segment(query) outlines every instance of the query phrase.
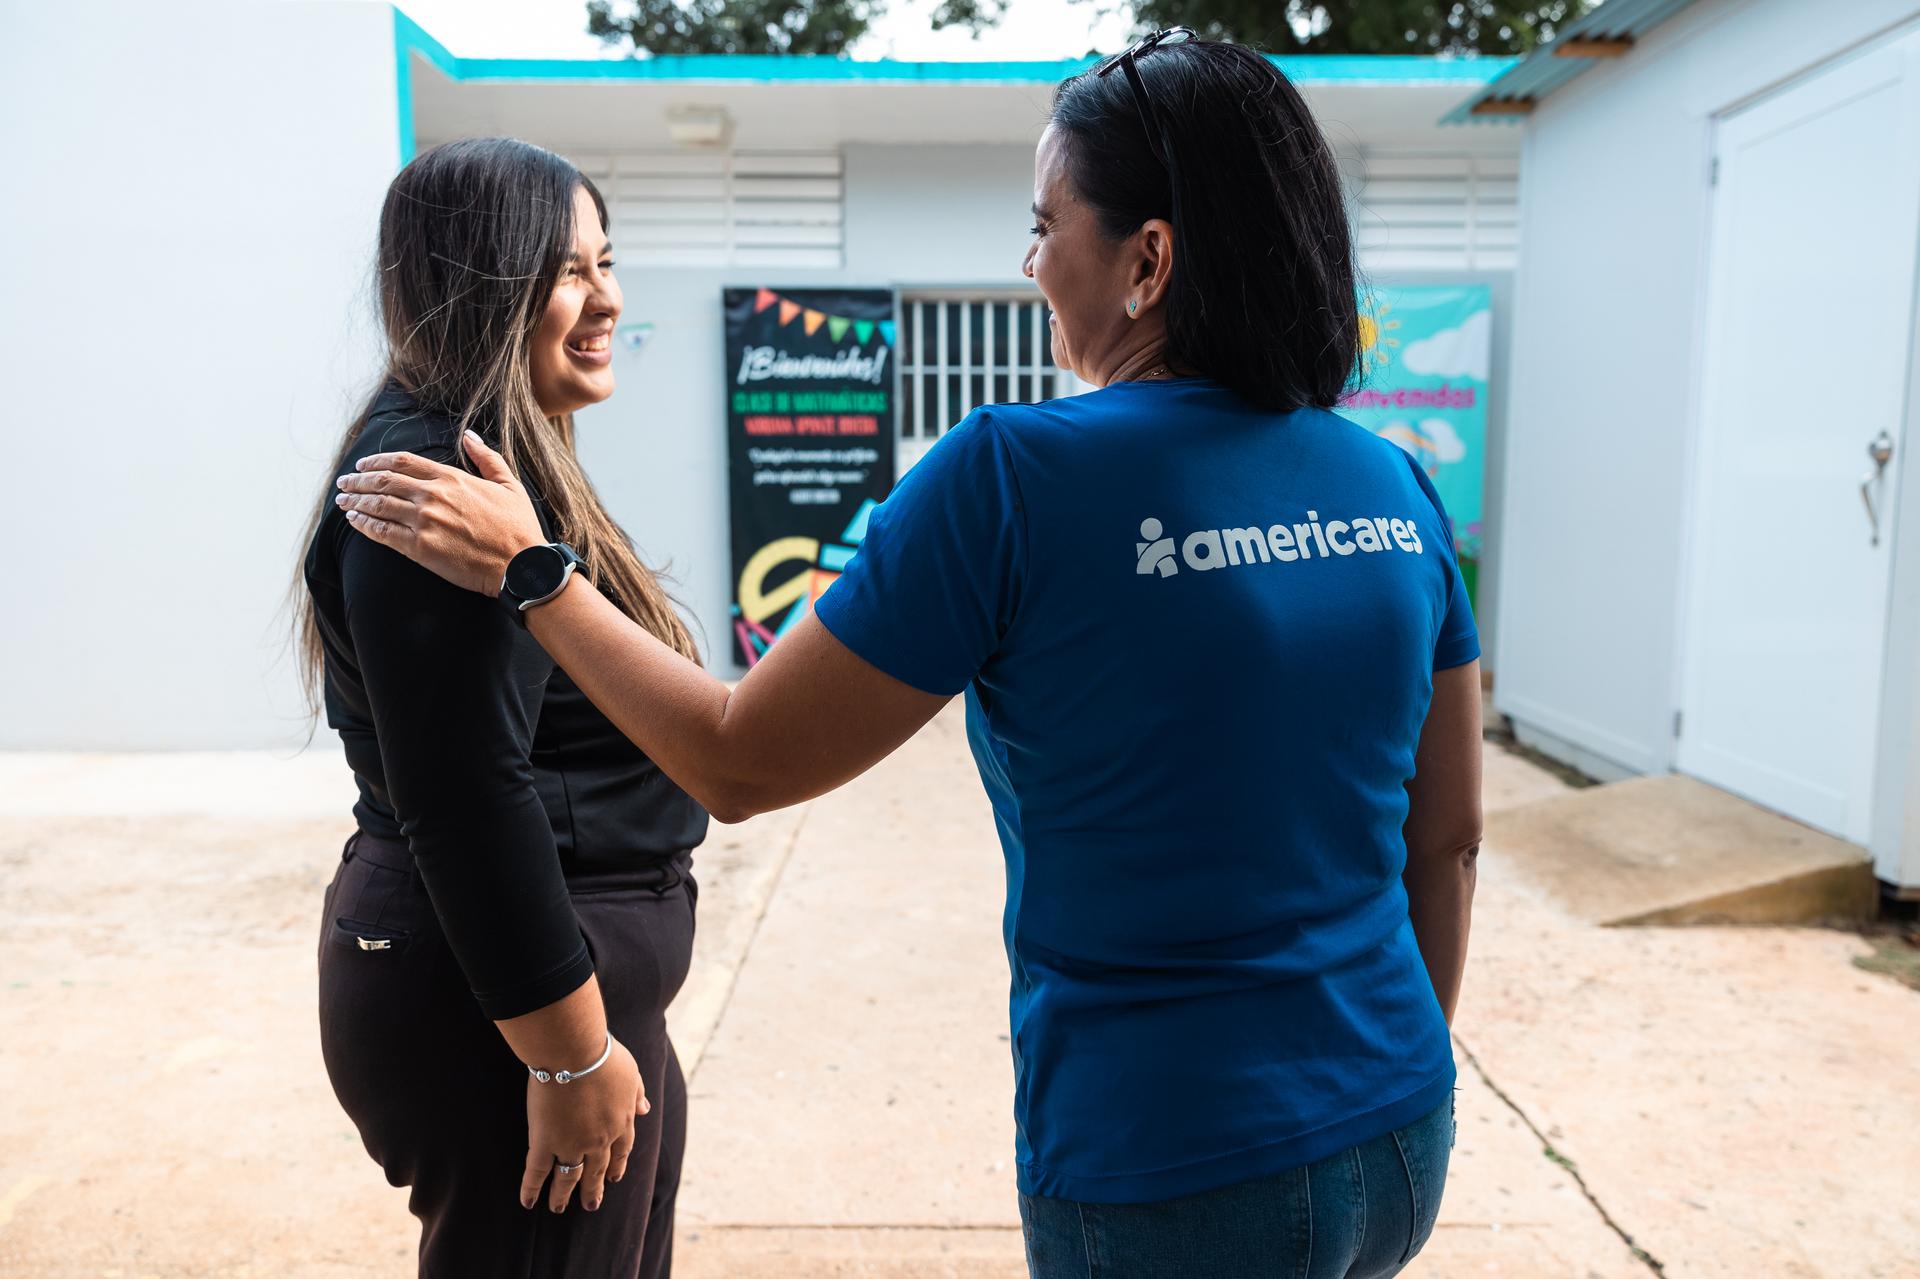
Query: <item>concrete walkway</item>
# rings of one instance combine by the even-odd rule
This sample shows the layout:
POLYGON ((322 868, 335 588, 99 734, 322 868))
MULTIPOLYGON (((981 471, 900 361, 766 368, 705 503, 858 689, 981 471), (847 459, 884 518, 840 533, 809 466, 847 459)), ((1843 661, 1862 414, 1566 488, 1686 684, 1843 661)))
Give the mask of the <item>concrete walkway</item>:
MULTIPOLYGON (((410 1275, 414 1226, 335 1105, 319 1063, 312 1003, 318 895, 337 857, 349 787, 337 755, 0 758, 0 1234, 0 1276, 337 1278, 410 1275)), ((1553 905, 1492 845, 1485 851, 1467 993, 1458 1023, 1461 1134, 1439 1230, 1410 1275, 1640 1279, 1644 1276, 1920 1277, 1919 994, 1852 965, 1869 947, 1848 933, 1798 929, 1600 929, 1553 905)), ((814 804, 716 832, 696 864, 702 886, 695 972, 671 1014, 694 1096, 676 1272, 684 1278, 1023 1275, 1013 1194, 999 855, 956 714, 947 713, 868 777, 814 804)), ((1488 753, 1490 809, 1553 796, 1561 783, 1508 755, 1488 753)))

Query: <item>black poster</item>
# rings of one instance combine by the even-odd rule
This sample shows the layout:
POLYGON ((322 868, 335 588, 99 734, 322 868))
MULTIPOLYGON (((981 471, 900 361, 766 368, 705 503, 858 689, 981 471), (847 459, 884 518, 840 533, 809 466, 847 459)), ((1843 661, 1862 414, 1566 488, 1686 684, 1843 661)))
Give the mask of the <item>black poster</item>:
POLYGON ((801 618, 843 569, 864 537, 870 511, 889 493, 894 477, 894 295, 889 289, 724 289, 733 630, 735 661, 750 667, 801 618))

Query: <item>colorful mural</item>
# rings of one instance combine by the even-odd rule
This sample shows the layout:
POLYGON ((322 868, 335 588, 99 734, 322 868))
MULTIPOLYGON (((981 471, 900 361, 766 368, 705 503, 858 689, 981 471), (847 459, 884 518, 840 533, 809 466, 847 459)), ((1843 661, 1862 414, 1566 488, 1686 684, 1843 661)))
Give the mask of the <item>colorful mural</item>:
POLYGON ((1410 286, 1381 289, 1361 300, 1362 377, 1357 388, 1341 401, 1340 413, 1407 450, 1432 479, 1453 524, 1456 547, 1470 593, 1477 597, 1477 575, 1484 537, 1483 490, 1491 332, 1491 297, 1486 286, 1410 286))

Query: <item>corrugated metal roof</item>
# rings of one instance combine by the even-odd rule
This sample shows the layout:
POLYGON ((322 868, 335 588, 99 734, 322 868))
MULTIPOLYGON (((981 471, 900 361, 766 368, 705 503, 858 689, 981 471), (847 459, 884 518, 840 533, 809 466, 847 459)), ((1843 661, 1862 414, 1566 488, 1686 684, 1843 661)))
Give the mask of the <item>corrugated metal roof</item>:
POLYGON ((1552 42, 1537 49, 1442 118, 1442 123, 1454 124, 1523 117, 1474 115, 1474 108, 1484 102, 1536 102, 1592 67, 1597 59, 1556 56, 1555 49, 1570 40, 1637 40, 1692 4, 1695 0, 1607 0, 1589 13, 1561 29, 1552 42))

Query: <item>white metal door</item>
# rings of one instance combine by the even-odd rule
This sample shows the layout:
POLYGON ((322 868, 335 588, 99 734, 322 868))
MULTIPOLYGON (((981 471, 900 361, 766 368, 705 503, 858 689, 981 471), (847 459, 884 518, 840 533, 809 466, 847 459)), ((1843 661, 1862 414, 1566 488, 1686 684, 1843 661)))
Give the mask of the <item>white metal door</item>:
POLYGON ((1889 594, 1895 466, 1881 462, 1901 450, 1920 228, 1920 33, 1885 41, 1723 118, 1717 127, 1715 197, 1677 764, 1682 770, 1857 843, 1867 842, 1889 594))

